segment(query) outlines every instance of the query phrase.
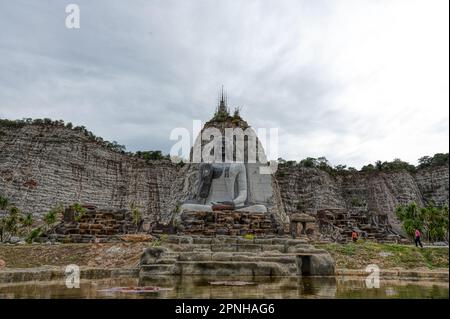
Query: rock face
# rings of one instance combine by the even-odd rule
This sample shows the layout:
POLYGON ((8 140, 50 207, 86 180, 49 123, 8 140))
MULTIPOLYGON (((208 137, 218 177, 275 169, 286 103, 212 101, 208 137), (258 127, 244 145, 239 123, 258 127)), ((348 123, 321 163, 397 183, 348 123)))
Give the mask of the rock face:
POLYGON ((18 128, 0 128, 0 193, 23 211, 41 215, 58 204, 69 205, 75 202, 94 204, 100 208, 129 209, 132 203, 147 216, 156 218, 168 204, 171 184, 177 175, 179 169, 168 160, 147 163, 143 160, 113 151, 86 137, 83 133, 62 127, 49 125, 26 125, 18 128))
POLYGON ((358 210, 359 214, 378 215, 382 221, 386 220, 395 232, 402 233, 401 227, 395 215, 394 211, 397 205, 410 203, 414 201, 420 205, 433 201, 439 205, 448 204, 449 198, 449 170, 448 166, 437 167, 420 170, 414 174, 404 171, 380 172, 346 172, 333 176, 323 171, 313 168, 283 165, 279 167, 277 178, 285 211, 289 215, 298 210, 300 206, 315 215, 321 210, 338 211, 358 210))
POLYGON ((449 203, 449 166, 441 166, 439 167, 435 167, 425 168, 417 172, 414 176, 414 180, 415 180, 425 202, 433 201, 437 205, 443 205, 449 203))
MULTIPOLYGON (((129 209, 131 204, 135 205, 147 219, 169 222, 179 204, 189 195, 197 175, 196 166, 187 164, 183 167, 173 164, 168 160, 146 162, 142 159, 108 149, 80 132, 60 126, 28 124, 16 127, 0 126, 0 195, 5 196, 21 210, 40 216, 59 203, 66 207, 75 202, 95 204, 98 208, 129 209)), ((344 216, 365 215, 370 216, 370 225, 377 227, 386 221, 394 232, 401 232, 398 222, 394 215, 396 205, 413 201, 422 204, 433 201, 437 204, 444 204, 449 202, 449 165, 422 169, 414 174, 405 171, 364 173, 360 172, 338 174, 334 176, 318 169, 284 165, 280 165, 277 174, 272 177, 272 210, 278 221, 298 211, 298 205, 315 216, 321 210, 331 213, 341 211, 344 216)))

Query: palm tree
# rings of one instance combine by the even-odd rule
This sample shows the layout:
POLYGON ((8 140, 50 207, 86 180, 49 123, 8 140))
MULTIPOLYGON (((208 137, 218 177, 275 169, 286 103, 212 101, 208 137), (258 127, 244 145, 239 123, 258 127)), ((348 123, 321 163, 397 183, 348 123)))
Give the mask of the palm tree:
POLYGON ((57 220, 57 211, 53 209, 52 210, 45 214, 43 219, 49 230, 56 222, 57 220))

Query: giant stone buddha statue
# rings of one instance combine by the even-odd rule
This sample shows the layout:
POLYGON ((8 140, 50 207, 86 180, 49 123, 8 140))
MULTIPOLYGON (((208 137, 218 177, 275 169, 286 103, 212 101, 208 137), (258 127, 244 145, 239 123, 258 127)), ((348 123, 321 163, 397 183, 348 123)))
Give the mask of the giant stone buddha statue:
MULTIPOLYGON (((254 212, 263 213, 267 212, 267 207, 262 204, 252 203, 248 201, 248 183, 247 176, 248 174, 246 164, 242 162, 233 161, 233 142, 223 137, 216 140, 216 144, 212 151, 212 161, 208 163, 204 162, 199 164, 196 194, 195 198, 187 201, 181 206, 181 211, 204 211, 211 212, 215 210, 231 210, 247 212, 254 212)), ((238 147, 236 147, 236 152, 241 152, 238 147)))

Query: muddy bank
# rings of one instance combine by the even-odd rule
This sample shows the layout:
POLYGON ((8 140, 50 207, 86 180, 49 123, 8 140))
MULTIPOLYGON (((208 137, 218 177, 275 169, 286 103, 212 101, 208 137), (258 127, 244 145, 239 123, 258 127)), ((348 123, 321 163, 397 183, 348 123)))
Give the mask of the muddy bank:
POLYGON ((94 244, 34 244, 12 245, 0 245, 0 260, 3 260, 5 268, 30 268, 46 266, 66 266, 70 264, 76 264, 81 267, 82 266, 94 268, 132 268, 137 266, 141 255, 144 249, 151 244, 142 242, 136 243, 116 243, 94 244))
MULTIPOLYGON (((47 266, 42 267, 9 269, 9 268, 0 270, 0 283, 18 283, 32 281, 44 281, 63 280, 66 278, 65 267, 47 266)), ((421 281, 448 282, 449 278, 449 274, 447 269, 435 270, 428 270, 420 269, 416 270, 394 269, 385 269, 380 271, 380 280, 404 280, 421 281)), ((114 278, 137 278, 139 273, 139 268, 102 268, 80 267, 80 278, 84 280, 88 280, 114 278)), ((368 274, 364 269, 360 270, 350 269, 336 269, 336 279, 366 278, 368 274)))

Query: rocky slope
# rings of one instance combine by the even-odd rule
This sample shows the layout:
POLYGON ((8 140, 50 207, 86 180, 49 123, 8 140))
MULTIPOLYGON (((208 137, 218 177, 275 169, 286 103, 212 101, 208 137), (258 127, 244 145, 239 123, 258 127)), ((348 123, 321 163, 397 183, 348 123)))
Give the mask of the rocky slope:
MULTIPOLYGON (((59 203, 67 205, 74 202, 93 203, 98 207, 127 208, 134 203, 150 219, 168 220, 176 207, 177 203, 188 191, 189 180, 195 177, 188 164, 181 168, 167 160, 145 162, 141 159, 109 149, 80 132, 62 126, 29 124, 20 126, 0 126, 0 195, 6 196, 15 205, 24 211, 41 215, 59 203)), ((332 175, 318 169, 282 165, 274 180, 276 202, 282 201, 281 207, 288 215, 298 210, 300 206, 313 213, 324 209, 339 210, 358 209, 384 216, 395 229, 400 228, 393 212, 396 206, 400 203, 415 201, 421 205, 431 200, 438 204, 449 203, 449 165, 422 169, 414 174, 404 171, 380 172, 349 172, 332 175)))

